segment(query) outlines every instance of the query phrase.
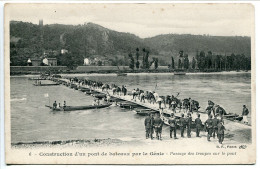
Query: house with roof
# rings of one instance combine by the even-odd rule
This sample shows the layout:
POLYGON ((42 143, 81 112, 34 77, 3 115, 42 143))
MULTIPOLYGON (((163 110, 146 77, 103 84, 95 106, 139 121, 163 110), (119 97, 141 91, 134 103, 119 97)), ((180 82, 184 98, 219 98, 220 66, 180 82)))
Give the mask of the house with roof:
POLYGON ((44 64, 50 66, 57 66, 57 59, 55 58, 44 58, 43 61, 44 64))
POLYGON ((41 59, 33 58, 32 59, 28 58, 27 63, 28 66, 40 66, 41 64, 41 59))

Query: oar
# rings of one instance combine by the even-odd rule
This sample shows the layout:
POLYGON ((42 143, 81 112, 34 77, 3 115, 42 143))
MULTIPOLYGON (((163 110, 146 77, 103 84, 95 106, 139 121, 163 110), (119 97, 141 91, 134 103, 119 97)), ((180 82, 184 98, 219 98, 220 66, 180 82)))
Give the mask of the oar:
POLYGON ((157 83, 156 83, 154 91, 155 91, 157 87, 157 83))
POLYGON ((48 105, 45 105, 45 107, 50 107, 48 108, 52 109, 52 107, 48 105))

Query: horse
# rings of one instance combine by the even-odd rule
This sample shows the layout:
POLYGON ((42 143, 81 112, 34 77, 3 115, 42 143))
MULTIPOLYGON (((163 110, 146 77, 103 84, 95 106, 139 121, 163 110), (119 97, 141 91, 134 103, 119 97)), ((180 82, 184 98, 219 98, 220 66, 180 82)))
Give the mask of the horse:
POLYGON ((225 112, 224 108, 220 107, 222 106, 216 105, 215 107, 214 105, 215 115, 220 115, 222 118, 223 115, 227 115, 226 110, 225 112))
POLYGON ((200 109, 199 102, 195 100, 192 100, 190 107, 191 105, 191 111, 196 110, 194 111, 198 111, 199 107, 200 109))
POLYGON ((184 100, 183 98, 182 104, 183 108, 187 111, 188 110, 190 106, 190 102, 189 99, 185 98, 184 100))
POLYGON ((116 91, 117 95, 121 95, 121 88, 118 86, 116 89, 116 91))

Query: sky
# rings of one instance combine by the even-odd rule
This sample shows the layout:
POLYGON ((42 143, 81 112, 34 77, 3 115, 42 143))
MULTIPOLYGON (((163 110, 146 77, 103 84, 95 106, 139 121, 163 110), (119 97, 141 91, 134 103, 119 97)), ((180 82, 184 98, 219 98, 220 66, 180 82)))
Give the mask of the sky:
POLYGON ((5 17, 6 21, 11 20, 30 22, 37 24, 39 23, 39 19, 43 19, 43 24, 52 24, 56 23, 61 24, 70 24, 74 25, 83 24, 88 22, 92 22, 113 30, 121 32, 127 32, 132 33, 142 38, 151 37, 162 34, 192 34, 224 36, 253 36, 254 28, 254 7, 248 4, 7 4, 5 7, 5 17))

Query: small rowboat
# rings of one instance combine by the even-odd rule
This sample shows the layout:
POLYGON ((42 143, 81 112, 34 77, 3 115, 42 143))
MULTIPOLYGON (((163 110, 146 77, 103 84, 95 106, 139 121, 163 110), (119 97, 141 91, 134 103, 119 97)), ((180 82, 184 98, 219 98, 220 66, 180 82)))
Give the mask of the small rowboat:
POLYGON ((48 80, 45 78, 29 78, 29 80, 48 80))
POLYGON ((78 90, 78 86, 75 84, 70 84, 69 87, 73 89, 78 90))
POLYGON ((137 109, 135 110, 134 110, 137 114, 143 116, 147 116, 151 113, 154 114, 158 112, 158 111, 153 110, 149 109, 137 109))
POLYGON ((186 75, 186 73, 184 72, 174 72, 174 75, 186 75))
POLYGON ((113 104, 105 104, 103 105, 97 105, 81 106, 68 106, 59 108, 53 109, 53 107, 45 105, 47 107, 48 107, 54 111, 72 111, 81 110, 96 109, 105 108, 110 106, 113 104))
POLYGON ((117 76, 127 76, 127 73, 117 73, 117 76))
POLYGON ((139 108, 143 106, 137 105, 139 104, 129 103, 121 103, 118 105, 122 108, 126 108, 131 109, 136 108, 140 107, 139 108))
POLYGON ((99 99, 104 99, 102 98, 106 97, 106 94, 100 93, 96 93, 98 94, 93 94, 92 96, 99 99))
POLYGON ((32 84, 35 86, 55 86, 60 84, 56 83, 54 84, 32 84))
POLYGON ((90 89, 86 88, 81 88, 77 90, 80 90, 78 91, 85 92, 90 91, 90 89))
POLYGON ((88 95, 94 94, 98 94, 99 92, 92 90, 90 91, 89 91, 84 92, 88 95))

